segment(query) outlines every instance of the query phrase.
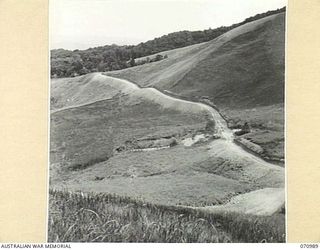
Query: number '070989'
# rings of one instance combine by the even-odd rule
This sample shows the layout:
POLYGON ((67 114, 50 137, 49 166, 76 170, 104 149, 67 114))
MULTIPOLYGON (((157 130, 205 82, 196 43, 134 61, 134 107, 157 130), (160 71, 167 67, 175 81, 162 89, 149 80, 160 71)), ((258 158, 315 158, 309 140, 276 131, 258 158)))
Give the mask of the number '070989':
POLYGON ((319 245, 317 244, 300 244, 300 248, 318 248, 319 245))

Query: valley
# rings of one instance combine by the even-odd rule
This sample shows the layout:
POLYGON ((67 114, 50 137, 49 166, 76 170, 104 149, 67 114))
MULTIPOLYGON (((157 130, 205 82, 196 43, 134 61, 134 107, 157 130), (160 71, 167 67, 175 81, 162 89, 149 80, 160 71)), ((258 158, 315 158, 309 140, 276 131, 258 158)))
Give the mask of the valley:
MULTIPOLYGON (((168 239, 167 233, 155 237, 154 235, 171 227, 180 228, 182 221, 196 224, 204 218, 212 222, 213 229, 208 229, 205 221, 200 228, 206 228, 207 235, 195 232, 199 236, 179 234, 179 240, 194 242, 200 239, 210 242, 231 241, 235 242, 278 241, 284 241, 285 225, 284 91, 284 43, 285 13, 279 13, 249 22, 235 28, 210 41, 161 52, 148 57, 163 56, 162 60, 114 71, 90 73, 75 77, 51 79, 50 118, 50 192, 51 226, 57 230, 50 231, 50 239, 64 241, 67 237, 61 235, 60 231, 70 234, 64 223, 65 218, 74 238, 80 240, 82 233, 92 230, 83 223, 73 230, 72 221, 65 217, 64 203, 68 208, 67 214, 82 214, 83 221, 101 217, 99 223, 108 218, 119 222, 116 227, 127 232, 130 238, 122 238, 125 234, 120 233, 119 238, 106 238, 127 241, 143 240, 126 231, 129 227, 138 232, 150 219, 159 221, 156 231, 150 234, 150 240, 168 239), (250 228, 252 236, 233 231, 233 226, 250 228), (256 226, 263 230, 256 233, 256 226), (169 224, 170 219, 176 224, 169 224), (84 215, 84 211, 92 215, 84 215)), ((104 241, 98 234, 93 240, 104 241)), ((143 56, 134 61, 146 60, 143 56)), ((106 224, 102 224, 96 230, 102 229, 106 224)))
MULTIPOLYGON (((59 131, 73 131, 74 135, 68 139, 64 136, 58 142, 54 136, 52 141, 57 147, 52 163, 51 187, 58 189, 62 187, 74 190, 114 193, 135 197, 142 197, 152 202, 156 203, 173 205, 178 204, 184 205, 209 204, 214 205, 226 203, 233 196, 259 189, 270 187, 284 188, 284 172, 283 168, 268 163, 244 150, 233 142, 233 133, 227 126, 225 121, 216 110, 206 104, 182 100, 168 96, 155 89, 134 87, 127 81, 106 76, 97 73, 92 75, 93 82, 99 79, 100 84, 104 80, 106 85, 119 81, 126 90, 131 89, 130 93, 116 95, 111 100, 121 102, 118 116, 111 113, 113 121, 106 114, 108 109, 114 112, 116 108, 110 108, 107 101, 100 101, 53 113, 53 125, 59 131), (199 132, 213 136, 209 139, 189 146, 183 145, 182 140, 194 136, 199 132), (92 118, 97 139, 90 133, 88 139, 93 142, 83 141, 88 135, 86 131, 92 118), (142 116, 136 113, 128 114, 128 105, 137 106, 142 116), (206 125, 211 118, 215 122, 214 131, 207 130, 206 125), (67 115, 69 122, 63 129, 57 125, 67 115), (170 122, 161 123, 161 113, 165 113, 166 117, 171 117, 170 122), (107 123, 112 131, 102 131, 107 123), (74 123, 71 119, 74 109, 76 109, 74 123), (149 148, 156 149, 157 142, 160 150, 142 150, 149 148), (92 157, 91 164, 86 164, 88 157, 92 157), (76 126, 78 131, 74 131, 75 123, 85 124, 76 126), (165 141, 174 137, 175 143, 169 142, 165 141), (126 126, 120 125, 125 116, 126 126), (69 148, 76 149, 78 144, 78 150, 70 152, 69 148), (157 119, 151 119, 152 115, 157 115, 157 119), (80 151, 85 143, 84 152, 80 151), (60 149, 58 145, 66 145, 60 149), (133 127, 127 127, 129 122, 133 127), (187 124, 188 131, 183 123, 187 124)), ((284 204, 284 190, 279 203, 279 208, 284 204)), ((135 112, 135 108, 129 112, 135 112)))

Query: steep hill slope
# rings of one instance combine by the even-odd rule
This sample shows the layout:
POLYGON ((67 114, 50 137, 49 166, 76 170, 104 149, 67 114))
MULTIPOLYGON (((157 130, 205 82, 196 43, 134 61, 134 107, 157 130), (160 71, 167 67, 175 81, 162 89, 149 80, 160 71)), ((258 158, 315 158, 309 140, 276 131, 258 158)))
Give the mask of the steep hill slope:
POLYGON ((191 97, 209 96, 218 106, 224 105, 242 107, 283 103, 284 75, 285 16, 283 13, 270 16, 238 27, 209 42, 204 43, 164 52, 162 54, 167 54, 168 58, 159 62, 106 73, 106 74, 130 80, 142 86, 152 86, 164 90, 168 90, 181 95, 191 97))
POLYGON ((129 45, 119 46, 114 44, 92 48, 85 50, 76 50, 72 51, 68 50, 60 49, 51 50, 51 77, 67 77, 86 74, 91 72, 117 70, 127 68, 135 65, 127 62, 132 58, 136 58, 150 55, 151 54, 157 53, 183 47, 194 44, 209 41, 236 27, 261 18, 285 11, 285 7, 283 8, 263 13, 250 17, 239 23, 228 26, 224 26, 213 29, 209 29, 201 31, 181 31, 172 33, 135 45, 129 45))
POLYGON ((218 106, 235 107, 252 107, 270 105, 279 103, 283 103, 284 89, 284 41, 285 37, 284 28, 284 15, 278 15, 267 19, 262 25, 256 25, 253 30, 243 32, 240 27, 239 34, 227 41, 218 49, 213 51, 203 60, 193 68, 178 82, 174 86, 170 88, 173 92, 180 93, 189 96, 198 96, 209 95, 210 99, 218 106))
MULTIPOLYGON (((268 221, 273 216, 278 216, 284 205, 284 169, 259 158, 235 144, 233 133, 218 111, 207 105, 192 101, 207 99, 219 108, 220 112, 226 116, 231 126, 248 121, 252 128, 251 132, 235 139, 243 145, 260 145, 263 149, 260 155, 281 159, 283 140, 283 78, 284 14, 267 17, 236 28, 212 41, 164 52, 169 57, 160 61, 109 73, 114 78, 106 74, 94 73, 72 78, 54 79, 51 83, 50 175, 50 189, 116 194, 122 197, 142 198, 154 206, 169 205, 179 209, 190 209, 196 213, 224 215, 219 227, 228 221, 228 227, 240 232, 247 218, 258 218, 267 219, 266 226, 276 228, 271 239, 284 239, 283 232, 284 218, 268 221), (234 225, 234 217, 239 222, 234 225), (139 84, 142 88, 131 82, 139 84)), ((50 207, 51 214, 56 214, 59 197, 55 197, 50 207)), ((67 225, 62 217, 50 221, 61 221, 60 229, 67 225)), ((255 230, 258 220, 253 219, 255 230)), ((73 230, 73 226, 68 225, 67 230, 73 230)), ((95 207, 92 211, 100 213, 95 207)), ((99 206, 103 203, 93 202, 99 206)))
POLYGON ((158 62, 106 73, 109 75, 130 80, 142 86, 152 86, 161 90, 189 99, 198 100, 204 97, 216 105, 229 122, 230 126, 236 126, 248 121, 252 128, 252 133, 243 137, 260 145, 264 150, 263 155, 268 158, 275 159, 283 159, 284 123, 284 68, 285 34, 285 13, 280 13, 245 24, 234 29, 211 41, 187 47, 164 52, 169 58, 158 62))

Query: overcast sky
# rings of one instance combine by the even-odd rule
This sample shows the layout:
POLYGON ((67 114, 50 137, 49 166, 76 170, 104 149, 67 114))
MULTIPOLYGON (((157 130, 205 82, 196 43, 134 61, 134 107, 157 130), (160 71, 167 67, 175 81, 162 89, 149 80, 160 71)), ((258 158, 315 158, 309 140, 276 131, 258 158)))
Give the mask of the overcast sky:
POLYGON ((73 49, 83 49, 115 43, 121 45, 128 44, 137 44, 172 32, 186 30, 201 30, 234 24, 258 13, 283 7, 286 5, 287 0, 177 0, 70 0, 50 0, 50 45, 51 49, 58 48, 73 49))

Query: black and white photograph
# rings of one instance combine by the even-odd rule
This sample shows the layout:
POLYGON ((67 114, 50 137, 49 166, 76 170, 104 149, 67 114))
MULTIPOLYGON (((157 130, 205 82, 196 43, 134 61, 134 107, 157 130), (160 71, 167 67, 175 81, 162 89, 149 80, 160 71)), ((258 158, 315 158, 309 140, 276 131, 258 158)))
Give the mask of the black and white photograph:
POLYGON ((203 243, 286 243, 285 79, 286 37, 286 0, 109 0, 49 0, 50 63, 49 170, 47 240, 52 243, 69 242, 203 243))

